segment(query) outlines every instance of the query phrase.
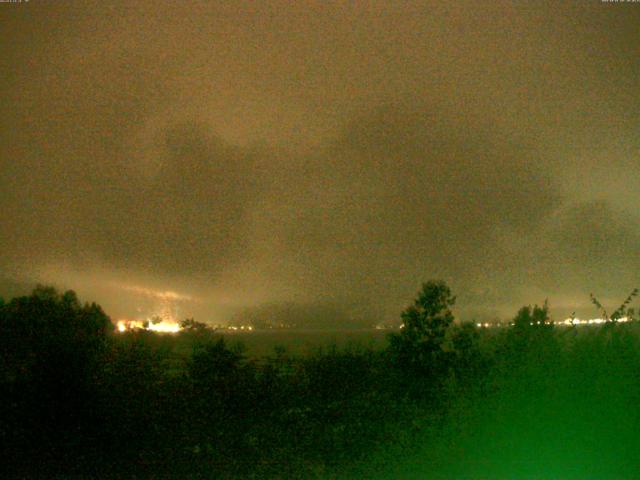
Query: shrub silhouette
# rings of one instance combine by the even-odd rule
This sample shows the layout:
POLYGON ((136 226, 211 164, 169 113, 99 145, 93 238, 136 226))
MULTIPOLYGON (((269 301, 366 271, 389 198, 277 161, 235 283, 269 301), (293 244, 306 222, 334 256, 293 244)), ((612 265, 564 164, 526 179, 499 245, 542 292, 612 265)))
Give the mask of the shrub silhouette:
POLYGON ((627 316, 634 320, 635 313, 634 309, 628 306, 639 293, 638 288, 634 288, 627 297, 610 316, 608 314, 605 308, 592 292, 590 295, 590 299, 592 303, 598 310, 602 318, 607 322, 611 321, 616 322, 625 316, 627 316))

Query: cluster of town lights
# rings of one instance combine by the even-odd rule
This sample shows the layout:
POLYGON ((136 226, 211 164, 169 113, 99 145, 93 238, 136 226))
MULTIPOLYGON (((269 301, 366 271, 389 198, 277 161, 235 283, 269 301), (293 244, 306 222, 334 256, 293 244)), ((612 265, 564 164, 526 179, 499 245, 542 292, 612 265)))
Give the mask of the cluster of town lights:
MULTIPOLYGON (((140 330, 144 330, 162 333, 177 333, 184 329, 182 326, 174 321, 169 321, 163 320, 159 322, 135 320, 119 320, 116 324, 116 328, 117 332, 122 333, 129 331, 140 330)), ((255 327, 246 325, 242 325, 238 326, 234 326, 216 327, 215 330, 240 331, 253 331, 255 327)))
MULTIPOLYGON (((121 333, 134 330, 144 330, 162 333, 177 333, 184 329, 179 324, 173 321, 167 321, 163 320, 159 322, 134 320, 119 320, 116 324, 117 331, 121 333)), ((560 326, 569 326, 596 325, 615 322, 622 323, 629 322, 631 319, 627 317, 622 317, 615 320, 599 318, 584 320, 576 318, 569 318, 554 324, 560 326)), ((493 328, 514 326, 513 322, 508 323, 492 322, 486 322, 482 323, 476 323, 477 328, 493 328)), ((243 326, 228 326, 215 328, 216 330, 239 331, 253 331, 255 327, 242 325, 243 326)), ((553 324, 553 322, 538 322, 530 322, 530 326, 546 324, 547 325, 553 324)), ((386 329, 389 327, 376 326, 376 329, 386 329)), ((405 325, 400 325, 401 330, 405 325)))
MULTIPOLYGON (((616 320, 599 318, 591 319, 568 318, 563 321, 557 323, 551 322, 544 322, 545 325, 553 324, 561 326, 595 325, 615 322, 622 323, 629 322, 631 319, 625 316, 617 319, 616 320)), ((506 324, 504 323, 488 322, 478 323, 475 325, 479 328, 501 327, 508 326, 514 326, 513 322, 506 324)), ((529 326, 540 325, 544 323, 539 321, 537 322, 530 322, 529 326)))
POLYGON ((178 333, 181 329, 180 325, 174 322, 163 321, 154 323, 155 322, 149 321, 145 322, 136 320, 119 320, 116 325, 117 331, 121 333, 132 330, 147 330, 162 333, 178 333))

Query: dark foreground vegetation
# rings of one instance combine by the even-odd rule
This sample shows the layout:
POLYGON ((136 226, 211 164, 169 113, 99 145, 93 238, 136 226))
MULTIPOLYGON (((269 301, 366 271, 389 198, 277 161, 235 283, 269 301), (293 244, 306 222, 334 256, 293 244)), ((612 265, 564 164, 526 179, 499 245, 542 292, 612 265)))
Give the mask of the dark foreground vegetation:
POLYGON ((73 292, 61 294, 50 288, 38 287, 31 295, 0 304, 0 476, 24 478, 84 477, 189 478, 315 478, 570 479, 640 478, 640 332, 636 322, 621 324, 612 321, 600 327, 553 327, 546 306, 520 309, 511 328, 479 331, 471 324, 455 324, 450 308, 455 300, 443 282, 429 282, 424 285, 414 304, 402 313, 403 327, 381 350, 361 347, 331 348, 304 356, 291 356, 281 347, 267 357, 247 358, 240 347, 230 347, 217 335, 193 321, 180 336, 159 336, 143 331, 119 335, 99 305, 81 305, 73 292), (172 343, 187 337, 194 350, 180 362, 170 355, 172 343))

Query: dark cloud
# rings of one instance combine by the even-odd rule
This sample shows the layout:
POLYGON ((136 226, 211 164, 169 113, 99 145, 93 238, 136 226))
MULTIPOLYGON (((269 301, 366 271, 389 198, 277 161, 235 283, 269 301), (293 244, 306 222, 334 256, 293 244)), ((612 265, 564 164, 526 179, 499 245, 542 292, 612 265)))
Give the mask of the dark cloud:
POLYGON ((329 292, 363 301, 369 298, 388 301, 427 276, 444 276, 467 284, 481 269, 487 250, 494 247, 496 227, 522 233, 545 217, 560 201, 534 158, 524 150, 518 154, 517 146, 498 144, 477 131, 465 131, 464 126, 450 121, 443 112, 415 108, 403 109, 385 107, 356 120, 338 140, 321 149, 305 163, 305 172, 295 184, 299 195, 295 200, 296 219, 283 225, 287 238, 288 256, 298 254, 318 296, 329 292))
POLYGON ((556 282, 560 288, 594 292, 603 297, 615 298, 623 296, 634 288, 638 281, 638 271, 640 271, 640 219, 637 215, 615 207, 608 201, 601 199, 573 205, 559 213, 550 224, 548 235, 552 250, 561 261, 554 263, 550 275, 556 282))
POLYGON ((508 315, 524 302, 540 302, 548 296, 560 316, 584 304, 593 289, 610 299, 627 292, 637 279, 640 191, 633 185, 640 166, 637 45, 640 10, 633 5, 594 4, 537 5, 414 2, 363 6, 337 2, 185 3, 178 18, 173 2, 32 3, 1 6, 4 67, 0 155, 1 263, 6 281, 48 281, 74 287, 123 315, 138 308, 131 286, 186 292, 199 300, 181 305, 183 312, 219 321, 240 309, 270 305, 329 306, 347 319, 384 319, 396 316, 426 278, 442 277, 458 292, 461 313, 487 317, 508 315))
POLYGON ((188 124, 171 125, 160 133, 160 145, 155 150, 157 164, 149 167, 153 170, 149 175, 123 179, 113 204, 104 206, 114 221, 99 222, 103 227, 94 242, 106 239, 104 254, 119 267, 133 267, 161 275, 170 272, 177 274, 197 274, 205 272, 212 278, 240 251, 247 248, 241 233, 242 227, 246 222, 246 210, 254 202, 258 192, 256 178, 249 154, 231 146, 215 136, 204 125, 188 124))

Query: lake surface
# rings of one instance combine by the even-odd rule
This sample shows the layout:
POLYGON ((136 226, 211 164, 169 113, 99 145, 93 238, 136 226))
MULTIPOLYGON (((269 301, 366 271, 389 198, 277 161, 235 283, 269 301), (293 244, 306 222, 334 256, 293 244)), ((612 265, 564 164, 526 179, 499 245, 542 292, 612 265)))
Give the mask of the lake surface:
POLYGON ((335 331, 321 330, 264 330, 248 332, 225 332, 221 334, 229 344, 240 343, 246 348, 246 354, 255 357, 273 354, 276 347, 283 346, 289 354, 298 355, 311 354, 316 352, 320 349, 325 349, 335 347, 341 350, 345 348, 368 348, 377 349, 384 348, 387 343, 387 336, 392 330, 361 329, 357 330, 344 330, 335 331))

